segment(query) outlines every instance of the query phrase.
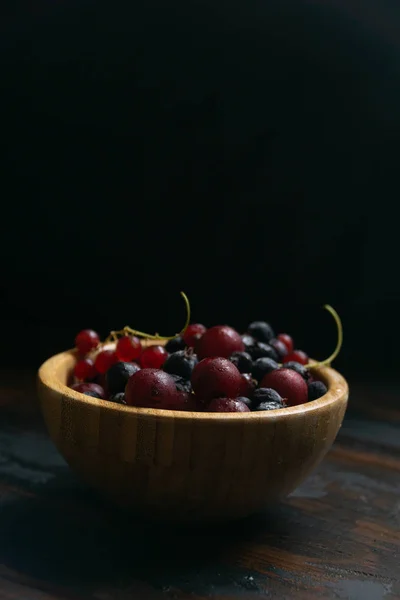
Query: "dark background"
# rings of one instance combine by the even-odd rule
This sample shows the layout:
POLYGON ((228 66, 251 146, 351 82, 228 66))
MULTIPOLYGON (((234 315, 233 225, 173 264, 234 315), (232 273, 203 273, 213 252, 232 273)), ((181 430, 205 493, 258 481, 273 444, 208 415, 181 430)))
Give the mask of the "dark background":
POLYGON ((397 377, 400 298, 397 205, 399 197, 400 59, 400 10, 397 0, 243 1, 239 2, 185 1, 108 2, 41 0, 35 3, 19 2, 1 9, 2 133, 1 327, 3 332, 2 364, 37 366, 50 354, 72 346, 75 332, 89 326, 103 333, 126 324, 149 332, 174 333, 183 324, 184 312, 178 291, 185 290, 191 299, 194 320, 208 325, 226 322, 241 329, 254 318, 263 318, 294 336, 313 356, 324 358, 335 345, 335 330, 320 305, 330 302, 341 314, 345 328, 345 346, 335 365, 350 377, 397 377))

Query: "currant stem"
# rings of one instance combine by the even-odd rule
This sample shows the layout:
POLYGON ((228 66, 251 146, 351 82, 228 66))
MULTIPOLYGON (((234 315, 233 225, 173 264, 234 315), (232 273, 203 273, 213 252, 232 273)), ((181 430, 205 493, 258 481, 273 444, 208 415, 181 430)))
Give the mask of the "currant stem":
POLYGON ((184 326, 179 333, 172 336, 161 336, 158 334, 147 334, 147 333, 132 329, 131 327, 125 326, 122 330, 116 331, 111 331, 109 335, 104 342, 105 344, 118 339, 118 335, 125 335, 129 334, 148 339, 157 340, 162 340, 166 341, 174 339, 175 337, 183 335, 187 328, 190 322, 191 315, 191 311, 190 304, 188 298, 182 290, 180 293, 185 303, 186 313, 186 321, 184 326))
POLYGON ((338 314, 332 306, 325 304, 323 308, 327 310, 333 317, 335 321, 337 328, 337 344, 335 349, 333 353, 326 359, 320 362, 314 363, 315 364, 309 363, 304 367, 309 368, 313 368, 325 366, 329 366, 338 355, 341 349, 343 341, 343 328, 341 320, 338 314))

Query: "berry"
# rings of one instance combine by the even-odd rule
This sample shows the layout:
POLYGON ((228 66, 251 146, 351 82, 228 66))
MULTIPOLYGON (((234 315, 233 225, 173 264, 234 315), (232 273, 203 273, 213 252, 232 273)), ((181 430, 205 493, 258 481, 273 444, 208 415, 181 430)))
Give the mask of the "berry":
POLYGON ((301 364, 305 365, 309 362, 309 358, 307 354, 304 352, 300 350, 294 350, 294 351, 290 353, 285 357, 283 361, 284 363, 289 362, 297 362, 301 364))
POLYGON ((185 342, 181 336, 177 336, 167 342, 165 346, 166 351, 169 353, 173 353, 184 349, 186 345, 185 342))
POLYGON ((175 383, 177 391, 181 391, 189 393, 193 392, 192 391, 192 385, 190 381, 183 378, 178 375, 174 374, 170 374, 175 383))
POLYGON ((97 347, 99 345, 100 341, 99 335, 94 331, 89 329, 79 331, 75 339, 75 345, 78 350, 80 354, 86 354, 97 347))
POLYGON ((236 366, 227 359, 222 357, 210 357, 204 359, 197 364, 193 371, 191 380, 194 391, 203 401, 224 396, 231 398, 237 397, 240 392, 242 382, 241 375, 236 366))
POLYGON ((256 383, 257 383, 252 377, 250 373, 245 373, 241 374, 241 384, 239 394, 246 397, 252 397, 254 391, 256 387, 256 383))
POLYGON ((107 372, 110 367, 118 361, 116 353, 112 350, 102 350, 97 356, 95 360, 95 368, 98 373, 103 374, 107 372))
POLYGON ((267 401, 259 404, 254 410, 257 411, 274 410, 282 408, 285 408, 285 404, 282 402, 271 401, 267 401))
POLYGON ((261 387, 266 388, 271 388, 277 391, 286 401, 287 405, 292 406, 302 404, 308 401, 308 392, 307 385, 301 375, 291 369, 284 368, 280 368, 265 375, 261 382, 261 387))
POLYGON ((290 353, 294 350, 294 345, 293 340, 291 336, 285 333, 284 333, 277 335, 277 339, 283 343, 286 347, 287 348, 287 352, 290 353))
POLYGON ((142 351, 139 361, 142 368, 147 368, 160 369, 164 363, 168 356, 168 353, 163 346, 157 345, 152 345, 142 351))
POLYGON ((192 372, 194 368, 198 362, 198 359, 196 355, 186 350, 180 350, 170 355, 166 360, 163 366, 163 370, 168 373, 178 375, 185 379, 190 379, 192 372))
POLYGON ((308 384, 308 400, 311 401, 315 400, 325 395, 328 391, 326 386, 323 382, 319 381, 313 381, 308 384))
POLYGON ((261 321, 256 321, 251 323, 248 327, 247 332, 257 340, 261 342, 268 343, 272 340, 275 336, 274 332, 272 328, 268 323, 261 321))
POLYGON ((274 361, 278 361, 278 356, 276 350, 268 344, 261 342, 257 342, 254 346, 248 348, 247 351, 252 357, 254 361, 255 360, 262 357, 267 357, 273 359, 274 361))
POLYGON ((255 407, 262 403, 269 403, 267 402, 280 403, 283 407, 283 401, 279 393, 273 389, 269 388, 261 387, 254 391, 252 400, 255 407))
POLYGON ((82 380, 88 380, 96 378, 97 372, 94 363, 91 359, 82 359, 77 362, 74 368, 74 374, 77 379, 82 380))
POLYGON ((71 389, 81 393, 102 399, 105 399, 106 395, 103 387, 95 383, 77 383, 73 385, 72 384, 71 389))
POLYGON ((247 350, 247 348, 254 346, 256 343, 256 339, 248 334, 245 334, 241 336, 242 338, 243 343, 245 347, 246 352, 247 350))
POLYGON ((224 398, 216 398, 211 401, 207 408, 207 412, 250 412, 250 408, 243 402, 238 399, 228 398, 222 397, 224 398))
POLYGON ((142 350, 142 346, 138 337, 125 335, 118 340, 115 351, 117 356, 120 361, 127 362, 134 361, 140 357, 142 350))
POLYGON ((170 401, 165 401, 162 407, 164 409, 180 411, 196 411, 198 410, 196 398, 194 394, 188 393, 184 391, 177 391, 176 393, 170 401))
POLYGON ((274 360, 270 358, 266 357, 262 357, 254 361, 252 368, 252 375, 257 381, 261 381, 264 376, 268 373, 274 370, 279 368, 279 364, 274 360))
POLYGON ((150 408, 162 408, 167 407, 172 404, 176 397, 177 393, 175 383, 171 376, 163 371, 155 368, 144 368, 134 373, 129 379, 125 391, 125 397, 127 405, 150 408))
POLYGON ((111 366, 106 373, 105 377, 106 381, 106 386, 109 394, 114 395, 124 392, 127 383, 130 377, 135 373, 140 370, 140 366, 135 363, 131 362, 118 362, 111 366))
POLYGON ((120 404, 126 405, 125 394, 124 392, 120 392, 116 394, 109 397, 109 401, 114 402, 120 404))
POLYGON ((237 351, 244 351, 244 344, 240 335, 238 332, 229 326, 222 325, 220 326, 215 326, 207 330, 196 344, 196 348, 200 359, 208 357, 222 357, 227 358, 237 351))
POLYGON ((201 324, 190 324, 186 329, 183 335, 183 339, 187 346, 193 347, 198 338, 197 336, 202 336, 206 331, 206 327, 201 324))
POLYGON ((278 360, 282 361, 282 360, 288 353, 288 351, 286 345, 281 341, 277 339, 274 339, 270 341, 270 345, 276 352, 278 356, 278 360))
POLYGON ((242 396, 239 396, 237 399, 237 401, 239 401, 243 403, 251 409, 252 407, 252 402, 250 398, 242 396))
POLYGON ((249 373, 252 368, 252 357, 246 352, 235 352, 228 358, 238 369, 242 373, 249 373))
POLYGON ((306 367, 300 363, 293 361, 289 361, 291 362, 285 362, 284 365, 285 368, 288 368, 293 370, 300 374, 306 381, 310 378, 310 374, 308 369, 304 368, 306 367))

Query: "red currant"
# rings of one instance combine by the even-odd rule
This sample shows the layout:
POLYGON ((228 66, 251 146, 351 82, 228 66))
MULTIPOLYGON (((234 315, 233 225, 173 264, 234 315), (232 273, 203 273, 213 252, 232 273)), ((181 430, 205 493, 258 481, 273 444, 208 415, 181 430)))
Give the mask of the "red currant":
POLYGON ((168 353, 163 346, 157 345, 153 345, 143 350, 139 360, 140 366, 143 368, 141 369, 148 368, 160 369, 168 357, 168 353))
POLYGON ((74 374, 77 379, 82 380, 88 380, 92 379, 96 377, 97 373, 94 363, 91 359, 82 359, 77 362, 74 368, 74 374))
POLYGON ((187 346, 192 347, 194 346, 197 339, 199 339, 198 336, 202 336, 206 331, 206 327, 201 324, 190 324, 186 329, 183 335, 183 339, 187 346))
POLYGON ((292 352, 294 348, 294 344, 293 340, 291 336, 285 333, 284 333, 277 335, 277 339, 281 341, 286 347, 287 348, 287 352, 290 353, 292 352))
POLYGON ((129 379, 125 391, 125 400, 128 405, 149 408, 170 408, 177 399, 177 392, 174 380, 170 375, 161 370, 153 368, 144 368, 134 374, 129 379))
POLYGON ((213 399, 210 403, 207 408, 207 412, 250 412, 250 408, 242 401, 240 399, 224 398, 219 398, 213 399))
POLYGON ((229 326, 222 325, 220 326, 214 326, 206 331, 196 345, 196 349, 200 359, 208 357, 221 357, 228 358, 235 352, 240 352, 244 351, 244 344, 242 338, 238 332, 229 326))
POLYGON ((285 356, 283 360, 283 363, 290 362, 296 362, 305 365, 309 362, 309 358, 307 354, 301 350, 294 350, 294 351, 285 356))
POLYGON ((281 368, 272 371, 264 376, 260 385, 261 388, 271 388, 277 392, 278 392, 282 399, 284 399, 287 405, 292 406, 306 403, 308 399, 308 390, 306 382, 300 374, 291 369, 281 368))
POLYGON ((115 352, 119 360, 125 362, 129 362, 134 361, 140 357, 142 350, 142 346, 138 337, 132 336, 127 335, 120 338, 117 343, 115 352))
POLYGON ((97 347, 100 341, 99 335, 94 331, 89 329, 85 329, 78 333, 75 339, 75 344, 80 354, 86 354, 92 350, 97 347))
POLYGON ((106 373, 111 366, 117 362, 118 362, 118 358, 116 354, 113 350, 102 350, 97 356, 95 360, 95 367, 98 373, 102 374, 106 373))
POLYGON ((77 383, 73 385, 72 384, 71 389, 84 394, 93 396, 98 398, 105 399, 106 395, 103 387, 97 384, 93 383, 77 383))
POLYGON ((199 363, 195 367, 192 374, 191 381, 193 389, 202 401, 206 401, 216 397, 227 397, 234 398, 239 395, 242 383, 241 375, 236 366, 230 361, 225 358, 218 357, 204 359, 199 363))

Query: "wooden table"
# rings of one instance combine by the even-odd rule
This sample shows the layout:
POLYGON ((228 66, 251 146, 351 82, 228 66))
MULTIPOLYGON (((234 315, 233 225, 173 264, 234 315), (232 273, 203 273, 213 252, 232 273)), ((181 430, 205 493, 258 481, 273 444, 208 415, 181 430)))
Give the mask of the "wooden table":
POLYGON ((209 598, 221 600, 258 599, 305 599, 393 600, 400 597, 400 404, 396 390, 353 385, 350 408, 336 444, 315 474, 283 504, 268 511, 261 517, 227 526, 187 530, 154 529, 150 525, 133 520, 128 524, 117 513, 77 482, 48 439, 35 404, 34 373, 1 373, 0 404, 0 599, 37 600, 197 600, 209 598))

